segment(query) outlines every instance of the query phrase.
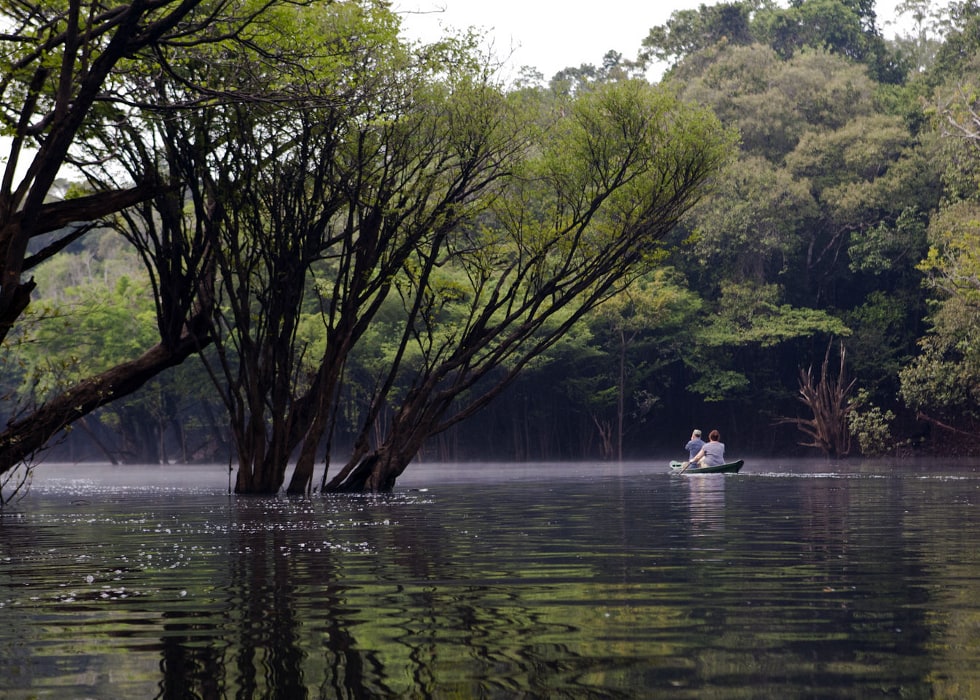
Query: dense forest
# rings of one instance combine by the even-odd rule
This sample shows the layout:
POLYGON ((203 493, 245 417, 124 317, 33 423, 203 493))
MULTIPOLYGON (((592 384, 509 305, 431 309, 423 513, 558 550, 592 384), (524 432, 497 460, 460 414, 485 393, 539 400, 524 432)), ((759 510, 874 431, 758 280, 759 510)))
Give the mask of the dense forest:
POLYGON ((0 3, 5 23, 2 127, 11 142, 0 201, 2 364, 0 462, 5 480, 37 459, 123 463, 224 462, 238 466, 238 492, 276 492, 296 464, 289 491, 388 489, 411 460, 581 460, 679 456, 692 427, 720 430, 732 454, 751 455, 967 454, 980 417, 979 250, 980 7, 970 2, 902 4, 910 30, 895 39, 884 38, 870 0, 746 0, 675 12, 666 25, 652 28, 633 59, 614 52, 546 79, 529 66, 509 85, 474 33, 417 46, 399 34, 399 18, 381 1, 229 6, 219 1, 127 6, 128 19, 97 3, 0 3), (669 66, 655 81, 648 77, 653 64, 669 66))

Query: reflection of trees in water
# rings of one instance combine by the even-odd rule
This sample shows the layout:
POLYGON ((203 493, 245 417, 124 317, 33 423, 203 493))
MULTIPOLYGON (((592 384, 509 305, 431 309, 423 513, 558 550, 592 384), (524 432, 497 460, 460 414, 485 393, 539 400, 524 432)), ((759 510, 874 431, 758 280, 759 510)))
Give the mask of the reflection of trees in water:
POLYGON ((0 605, 2 609, 3 639, 0 639, 0 657, 3 661, 5 681, 11 683, 13 687, 28 688, 34 685, 32 677, 40 675, 34 669, 43 665, 45 660, 34 658, 35 648, 27 642, 35 637, 32 629, 35 621, 30 608, 20 606, 13 596, 14 592, 24 587, 24 581, 42 579, 45 575, 43 563, 38 560, 37 553, 44 548, 59 547, 63 545, 58 529, 52 528, 40 528, 27 522, 11 512, 0 509, 0 561, 9 563, 0 567, 0 605), (20 640, 18 644, 7 640, 20 640))
POLYGON ((741 478, 729 480, 724 532, 712 532, 692 544, 692 576, 699 580, 700 601, 690 609, 691 628, 714 643, 697 654, 697 677, 704 683, 753 674, 774 679, 773 670, 778 668, 785 687, 772 686, 765 695, 786 694, 791 688, 812 687, 834 688, 836 676, 827 669, 848 668, 838 679, 845 694, 899 691, 914 695, 931 685, 929 651, 936 626, 927 616, 933 603, 926 583, 932 578, 922 563, 923 550, 910 535, 909 521, 922 498, 917 494, 908 499, 904 491, 912 481, 901 479, 882 481, 847 477, 756 481, 741 478), (749 659, 734 657, 730 651, 742 645, 751 634, 754 652, 749 659), (902 503, 915 504, 912 511, 902 503))
POLYGON ((311 533, 323 532, 315 522, 301 522, 305 508, 271 500, 237 500, 235 518, 228 534, 229 545, 224 567, 215 568, 213 585, 217 597, 200 613, 200 623, 188 619, 196 614, 182 611, 168 614, 172 619, 164 625, 161 698, 267 697, 300 698, 308 696, 311 671, 323 664, 329 672, 324 675, 320 693, 332 692, 324 697, 361 697, 367 685, 363 677, 364 662, 341 615, 343 590, 339 565, 329 547, 314 548, 305 546, 311 533), (322 628, 310 624, 316 619, 327 624, 322 628), (328 611, 325 619, 317 614, 328 611))
POLYGON ((727 698, 766 678, 761 694, 785 697, 811 687, 817 694, 858 696, 903 689, 908 696, 976 694, 972 637, 977 625, 976 584, 980 555, 970 539, 978 521, 976 480, 943 486, 927 475, 899 478, 855 474, 839 477, 669 477, 635 486, 508 489, 505 501, 468 488, 441 494, 438 504, 397 497, 303 501, 253 500, 195 500, 174 505, 131 501, 57 505, 51 514, 0 518, 0 591, 3 658, 8 662, 0 692, 28 698, 31 688, 57 689, 66 697, 228 698, 233 697, 612 697, 617 690, 673 681, 691 693, 713 688, 727 698), (722 507, 723 529, 694 529, 692 515, 716 517, 722 507), (724 495, 701 492, 712 478, 723 482, 724 495))
MULTIPOLYGON (((544 697, 564 688, 587 698, 591 691, 576 678, 593 663, 562 641, 582 632, 567 619, 575 609, 540 605, 555 596, 555 583, 522 580, 523 572, 493 569, 508 560, 508 554, 476 537, 461 536, 450 512, 407 504, 349 509, 364 522, 343 522, 344 515, 326 527, 303 513, 298 505, 265 509, 260 501, 245 501, 238 507, 236 523, 228 535, 230 554, 213 570, 215 598, 199 610, 168 611, 164 624, 160 697, 398 697, 452 692, 462 697, 530 693, 544 697), (331 538, 318 552, 311 552, 310 538, 331 538)), ((581 604, 591 601, 589 590, 581 589, 581 604)))

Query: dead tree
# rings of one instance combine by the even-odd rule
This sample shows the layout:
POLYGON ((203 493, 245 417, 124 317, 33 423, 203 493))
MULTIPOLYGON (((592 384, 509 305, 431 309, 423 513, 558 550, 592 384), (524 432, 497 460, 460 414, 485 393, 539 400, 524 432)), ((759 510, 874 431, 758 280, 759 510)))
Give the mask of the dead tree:
POLYGON ((846 373, 846 348, 840 343, 840 358, 837 376, 830 376, 829 363, 832 342, 826 351, 819 378, 815 378, 812 365, 805 370, 801 368, 799 382, 799 400, 809 408, 813 418, 784 418, 777 422, 794 424, 811 439, 798 444, 821 449, 828 456, 836 458, 846 457, 850 453, 851 437, 848 427, 848 415, 858 407, 858 401, 849 398, 857 380, 848 381, 846 373))

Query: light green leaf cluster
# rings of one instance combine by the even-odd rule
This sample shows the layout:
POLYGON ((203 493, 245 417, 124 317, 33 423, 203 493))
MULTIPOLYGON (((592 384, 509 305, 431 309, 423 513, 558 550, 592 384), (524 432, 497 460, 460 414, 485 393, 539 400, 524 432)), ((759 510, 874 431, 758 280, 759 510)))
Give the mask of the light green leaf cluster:
POLYGON ((793 339, 808 337, 819 334, 825 335, 848 336, 851 332, 842 321, 823 310, 793 307, 778 302, 780 292, 777 286, 725 282, 722 287, 722 296, 716 313, 706 325, 700 335, 700 341, 708 345, 719 347, 733 347, 753 345, 765 348, 793 339))
POLYGON ((36 312, 37 321, 24 331, 30 335, 11 340, 8 358, 22 368, 23 383, 17 392, 21 402, 39 402, 87 377, 105 370, 138 355, 156 342, 156 318, 152 294, 147 281, 123 276, 111 288, 90 284, 62 289, 59 301, 38 302, 36 312))
POLYGON ((848 431, 857 439, 861 454, 867 457, 873 457, 888 454, 894 451, 895 445, 892 435, 891 426, 896 417, 894 412, 869 403, 869 395, 867 391, 861 389, 855 398, 854 403, 859 407, 847 413, 848 431))
POLYGON ((669 329, 678 329, 689 319, 695 317, 704 304, 701 298, 686 288, 684 281, 673 268, 661 267, 639 278, 615 295, 598 306, 589 316, 589 325, 596 329, 605 329, 614 333, 642 333, 646 335, 658 335, 669 329))
POLYGON ((930 247, 926 257, 918 267, 928 275, 930 285, 948 295, 959 305, 967 305, 973 308, 980 308, 980 203, 972 200, 964 200, 947 205, 930 223, 929 232, 930 247))
POLYGON ((750 385, 750 381, 743 373, 731 370, 718 369, 704 374, 687 386, 688 390, 701 396, 707 402, 717 402, 731 399, 740 395, 747 391, 750 385))
POLYGON ((804 51, 784 61, 769 47, 753 45, 721 48, 703 65, 698 62, 673 74, 669 79, 680 86, 683 97, 711 106, 724 124, 737 124, 741 134, 742 150, 748 154, 761 155, 776 163, 795 148, 805 133, 840 129, 857 117, 873 115, 874 111, 874 85, 862 68, 837 55, 817 50, 804 51))
POLYGON ((821 202, 825 204, 835 220, 843 222, 858 221, 875 212, 893 207, 896 189, 902 190, 901 182, 896 183, 888 175, 893 166, 900 162, 914 143, 906 127, 898 117, 880 114, 855 118, 839 129, 825 132, 809 132, 804 135, 797 147, 786 159, 787 168, 796 178, 807 178, 821 202))
POLYGON ((919 267, 928 275, 928 282, 938 295, 930 320, 931 332, 920 340, 921 354, 900 373, 902 396, 909 406, 922 411, 932 410, 947 415, 952 412, 978 414, 976 406, 980 405, 980 301, 980 206, 975 201, 965 200, 948 205, 930 222, 929 235, 932 245, 919 267))
POLYGON ((969 417, 980 418, 980 335, 980 314, 969 307, 960 308, 944 305, 932 316, 933 332, 920 340, 920 353, 900 373, 901 395, 905 403, 914 410, 921 411, 955 422, 969 417))

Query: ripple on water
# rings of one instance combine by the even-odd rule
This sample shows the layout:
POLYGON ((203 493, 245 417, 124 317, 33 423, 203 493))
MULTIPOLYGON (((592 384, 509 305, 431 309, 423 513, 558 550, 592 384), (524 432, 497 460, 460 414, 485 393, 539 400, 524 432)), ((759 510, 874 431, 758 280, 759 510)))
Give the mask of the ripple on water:
POLYGON ((823 465, 800 474, 750 464, 745 475, 685 480, 638 469, 509 482, 447 483, 389 497, 235 499, 219 487, 113 486, 75 480, 41 486, 15 510, 0 514, 0 650, 9 671, 0 675, 0 695, 13 697, 320 696, 326 687, 362 697, 409 697, 423 686, 433 697, 474 696, 634 697, 644 693, 675 697, 865 697, 893 688, 911 697, 939 696, 980 683, 967 644, 980 609, 975 594, 980 558, 970 538, 979 525, 969 474, 853 473, 823 465))

